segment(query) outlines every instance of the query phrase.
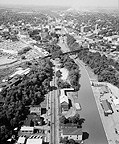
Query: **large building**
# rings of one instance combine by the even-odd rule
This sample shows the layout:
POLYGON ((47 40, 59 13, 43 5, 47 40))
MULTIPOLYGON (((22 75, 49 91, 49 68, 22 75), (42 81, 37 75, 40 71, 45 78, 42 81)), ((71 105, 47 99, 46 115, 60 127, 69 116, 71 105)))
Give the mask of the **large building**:
POLYGON ((82 129, 80 128, 69 127, 67 128, 63 128, 61 132, 61 137, 64 138, 64 137, 68 137, 68 139, 72 139, 76 141, 82 141, 82 129))

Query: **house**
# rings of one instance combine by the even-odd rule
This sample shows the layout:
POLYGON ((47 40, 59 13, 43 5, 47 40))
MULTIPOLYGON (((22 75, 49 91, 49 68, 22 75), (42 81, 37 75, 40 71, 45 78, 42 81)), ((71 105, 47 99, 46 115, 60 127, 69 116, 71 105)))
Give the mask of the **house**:
POLYGON ((66 96, 60 96, 61 111, 63 112, 64 111, 68 111, 69 109, 69 104, 68 97, 66 96))
POLYGON ((61 132, 61 136, 62 138, 67 137, 69 138, 67 139, 74 139, 76 141, 81 141, 82 139, 82 129, 80 128, 71 127, 67 128, 63 128, 61 132))
POLYGON ((66 111, 68 111, 69 107, 69 102, 68 98, 65 94, 64 90, 62 89, 59 91, 61 92, 60 97, 61 111, 61 112, 66 111))

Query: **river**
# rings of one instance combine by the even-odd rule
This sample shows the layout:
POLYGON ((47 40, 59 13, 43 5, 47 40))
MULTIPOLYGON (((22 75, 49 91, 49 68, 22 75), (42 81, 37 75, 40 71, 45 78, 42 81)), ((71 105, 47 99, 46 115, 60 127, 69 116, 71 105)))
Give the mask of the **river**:
POLYGON ((89 133, 89 137, 86 141, 85 139, 85 144, 108 144, 106 136, 102 123, 97 107, 93 94, 90 83, 88 76, 86 71, 80 63, 81 76, 80 81, 81 87, 78 94, 78 98, 79 102, 81 105, 82 109, 80 113, 81 118, 85 118, 85 121, 83 125, 82 124, 83 130, 83 132, 85 132, 89 133))

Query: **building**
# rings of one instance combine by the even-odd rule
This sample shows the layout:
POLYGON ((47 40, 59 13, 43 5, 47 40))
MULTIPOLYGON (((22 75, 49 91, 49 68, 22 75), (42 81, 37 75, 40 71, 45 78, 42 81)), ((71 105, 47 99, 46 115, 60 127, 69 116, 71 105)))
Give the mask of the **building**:
POLYGON ((78 125, 77 124, 69 123, 65 124, 61 123, 61 125, 60 125, 62 129, 67 128, 77 128, 78 125))
POLYGON ((21 69, 17 70, 15 73, 9 76, 11 78, 17 75, 25 75, 29 73, 30 72, 30 68, 26 68, 28 69, 23 69, 25 70, 21 69))
POLYGON ((42 144, 43 143, 42 136, 38 135, 31 135, 27 140, 26 144, 42 144))
POLYGON ((107 116, 110 114, 114 113, 113 112, 111 105, 107 100, 102 100, 101 104, 104 111, 104 115, 107 116))
POLYGON ((104 95, 105 93, 109 93, 109 89, 108 86, 103 85, 103 87, 102 85, 100 89, 99 90, 101 95, 104 95))
POLYGON ((69 104, 68 97, 66 96, 60 96, 60 100, 61 108, 61 112, 66 111, 70 110, 69 109, 69 104))
POLYGON ((41 115, 41 107, 39 106, 31 106, 30 109, 30 113, 35 113, 39 115, 41 115))
POLYGON ((34 127, 26 126, 22 126, 20 130, 20 131, 23 135, 24 133, 27 134, 25 133, 32 134, 34 133, 34 127))
POLYGON ((103 86, 101 87, 104 93, 109 93, 109 91, 108 86, 103 86))
POLYGON ((18 139, 17 144, 25 144, 26 142, 26 137, 21 135, 18 139))
POLYGON ((66 111, 70 110, 69 109, 69 102, 68 98, 65 94, 65 92, 62 88, 60 91, 61 92, 60 97, 61 111, 61 112, 66 111))
POLYGON ((70 128, 63 128, 61 132, 61 136, 62 138, 67 137, 69 138, 67 139, 72 139, 76 141, 81 141, 82 139, 82 129, 80 128, 68 127, 70 128))
POLYGON ((115 105, 117 112, 119 112, 119 99, 113 99, 113 101, 115 105))

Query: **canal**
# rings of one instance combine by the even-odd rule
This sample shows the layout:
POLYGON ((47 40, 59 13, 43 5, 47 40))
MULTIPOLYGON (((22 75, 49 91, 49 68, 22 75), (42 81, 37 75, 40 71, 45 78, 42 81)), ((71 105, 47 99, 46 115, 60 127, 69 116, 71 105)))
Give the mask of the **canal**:
POLYGON ((104 129, 102 123, 97 107, 93 94, 90 83, 88 76, 86 71, 80 63, 81 76, 80 81, 81 86, 80 90, 78 94, 78 98, 79 102, 81 105, 82 109, 80 113, 81 118, 84 118, 85 120, 84 124, 82 125, 83 129, 83 132, 87 132, 89 135, 89 137, 86 141, 85 139, 85 144, 108 144, 104 129))

